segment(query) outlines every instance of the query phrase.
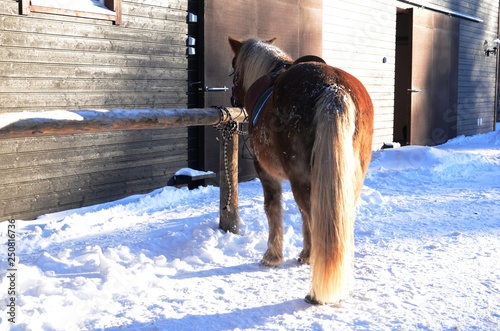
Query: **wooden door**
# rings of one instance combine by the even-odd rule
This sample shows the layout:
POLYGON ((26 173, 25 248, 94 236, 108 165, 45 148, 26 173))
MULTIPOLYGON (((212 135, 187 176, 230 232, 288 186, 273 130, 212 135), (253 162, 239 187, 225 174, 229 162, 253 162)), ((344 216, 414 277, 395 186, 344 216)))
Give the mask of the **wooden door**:
MULTIPOLYGON (((249 0, 204 0, 203 5, 203 73, 203 98, 205 108, 213 105, 224 106, 230 106, 232 79, 229 75, 231 71, 231 62, 233 55, 227 40, 229 35, 242 39, 252 38, 269 39, 276 37, 275 44, 287 52, 294 58, 308 54, 322 55, 322 0, 283 0, 271 1, 249 0)), ((204 144, 204 149, 202 155, 202 168, 218 172, 219 167, 219 133, 210 127, 204 127, 201 134, 204 144)), ((248 147, 247 137, 239 136, 239 181, 251 179, 256 176, 253 166, 253 159, 248 147)), ((242 128, 244 132, 247 128, 245 124, 242 128)))
POLYGON ((397 34, 396 61, 396 86, 394 135, 396 140, 403 138, 405 144, 422 145, 427 145, 431 146, 441 144, 456 136, 457 124, 458 57, 459 27, 458 18, 453 18, 442 14, 420 9, 411 9, 404 13, 398 14, 397 34), (408 41, 405 46, 403 34, 406 29, 408 33, 408 41))

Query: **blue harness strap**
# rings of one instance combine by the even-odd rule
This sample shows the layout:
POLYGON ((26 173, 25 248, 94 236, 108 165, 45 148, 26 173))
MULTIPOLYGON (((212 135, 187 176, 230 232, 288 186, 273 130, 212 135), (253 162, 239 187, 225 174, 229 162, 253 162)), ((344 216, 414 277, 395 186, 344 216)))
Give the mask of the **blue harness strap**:
POLYGON ((255 104, 252 113, 252 122, 254 127, 257 125, 261 112, 271 95, 273 91, 274 87, 274 85, 272 85, 262 93, 255 104))

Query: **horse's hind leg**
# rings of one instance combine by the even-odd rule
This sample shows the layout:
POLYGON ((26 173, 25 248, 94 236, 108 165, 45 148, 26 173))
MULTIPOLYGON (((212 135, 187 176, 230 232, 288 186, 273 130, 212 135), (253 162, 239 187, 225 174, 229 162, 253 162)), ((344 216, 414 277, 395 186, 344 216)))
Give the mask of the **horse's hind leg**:
POLYGON ((257 161, 255 161, 255 167, 264 191, 264 207, 268 219, 269 229, 268 248, 261 260, 261 264, 267 266, 279 266, 283 261, 283 232, 282 211, 281 196, 282 190, 280 181, 273 177, 263 169, 257 161))
POLYGON ((295 180, 291 180, 291 185, 294 197, 297 204, 301 213, 302 219, 303 245, 303 249, 299 256, 299 262, 303 264, 307 264, 309 263, 311 248, 311 220, 310 215, 311 211, 310 194, 310 186, 309 182, 304 182, 295 180))

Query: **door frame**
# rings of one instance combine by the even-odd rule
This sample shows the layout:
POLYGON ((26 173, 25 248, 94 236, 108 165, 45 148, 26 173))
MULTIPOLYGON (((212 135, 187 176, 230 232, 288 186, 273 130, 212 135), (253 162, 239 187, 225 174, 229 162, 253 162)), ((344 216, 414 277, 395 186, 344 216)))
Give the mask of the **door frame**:
POLYGON ((412 144, 419 145, 436 145, 441 144, 457 135, 458 67, 459 24, 458 19, 428 10, 410 8, 397 10, 396 36, 395 96, 394 107, 394 140, 404 145, 412 144))
MULTIPOLYGON (((233 55, 227 40, 228 35, 241 39, 256 38, 266 40, 276 37, 275 44, 294 58, 307 54, 322 55, 322 36, 323 0, 299 0, 277 1, 243 0, 189 0, 197 2, 198 14, 198 38, 201 42, 197 46, 197 57, 201 59, 197 81, 202 81, 199 99, 199 107, 222 106, 229 106, 232 86, 232 77, 228 76, 231 70, 231 62, 233 55), (213 92, 203 91, 205 87, 216 88, 225 86, 229 89, 225 91, 213 92), (284 19, 289 20, 287 29, 282 28, 284 19)), ((216 173, 217 177, 205 183, 217 185, 220 175, 220 158, 219 154, 220 134, 211 127, 199 127, 196 132, 199 147, 196 167, 201 170, 210 170, 216 173)), ((239 180, 244 181, 256 178, 253 157, 249 151, 249 142, 245 136, 240 137, 238 167, 239 180)), ((241 129, 246 132, 246 123, 241 129)))

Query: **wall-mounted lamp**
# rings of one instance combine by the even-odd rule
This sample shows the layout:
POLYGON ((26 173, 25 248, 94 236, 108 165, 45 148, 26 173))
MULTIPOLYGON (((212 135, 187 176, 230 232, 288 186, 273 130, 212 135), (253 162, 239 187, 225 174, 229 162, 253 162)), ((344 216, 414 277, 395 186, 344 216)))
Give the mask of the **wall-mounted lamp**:
POLYGON ((489 54, 496 55, 497 53, 497 51, 500 43, 500 39, 498 38, 496 38, 492 41, 493 45, 493 49, 489 49, 489 44, 487 40, 485 40, 483 46, 486 57, 487 56, 491 55, 489 54))

